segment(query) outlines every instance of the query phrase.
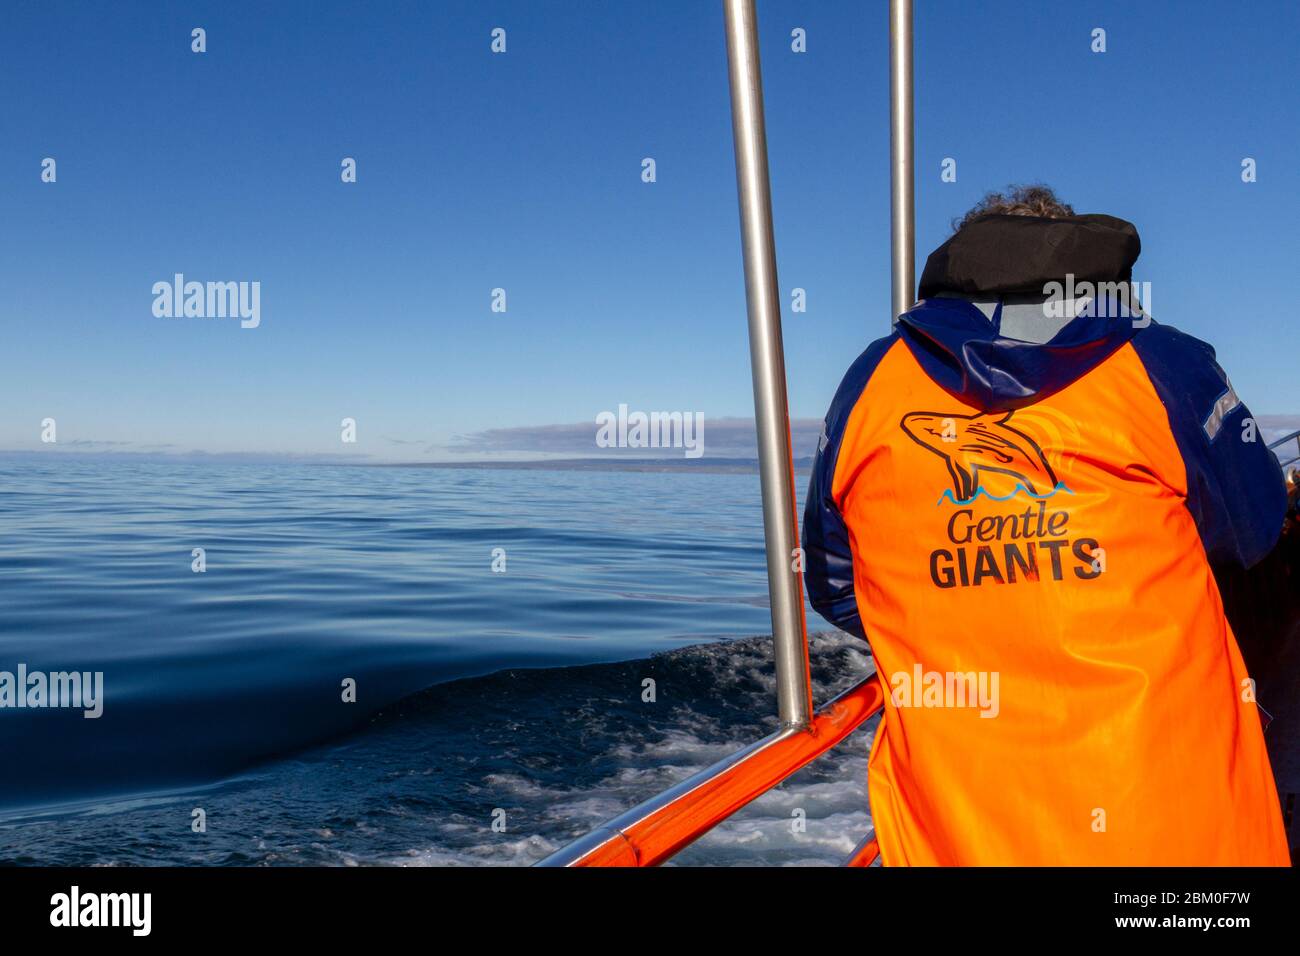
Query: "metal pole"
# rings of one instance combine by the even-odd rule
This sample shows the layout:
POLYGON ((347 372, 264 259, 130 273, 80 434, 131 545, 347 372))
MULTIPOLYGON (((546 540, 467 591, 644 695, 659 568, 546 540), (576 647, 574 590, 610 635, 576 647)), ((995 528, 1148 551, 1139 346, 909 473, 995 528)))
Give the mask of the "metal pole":
POLYGON ((914 149, 912 52, 913 48, 913 0, 890 0, 891 180, 892 311, 891 324, 914 304, 915 280, 914 251, 914 149))
POLYGON ((754 0, 724 0, 734 141, 739 200, 768 573, 780 721, 784 727, 807 727, 813 717, 802 580, 794 565, 798 540, 796 506, 777 275, 772 219, 756 15, 754 0))

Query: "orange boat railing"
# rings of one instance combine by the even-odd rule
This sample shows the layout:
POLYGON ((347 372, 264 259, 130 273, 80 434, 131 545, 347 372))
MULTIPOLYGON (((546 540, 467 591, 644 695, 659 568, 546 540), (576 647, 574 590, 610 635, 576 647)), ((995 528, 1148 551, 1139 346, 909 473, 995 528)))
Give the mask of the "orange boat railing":
MULTIPOLYGON (((537 866, 654 866, 663 862, 759 796, 774 787, 849 736, 883 707, 883 689, 877 677, 873 674, 820 709, 806 728, 782 730, 732 755, 632 809, 541 861, 537 866)), ((869 834, 853 853, 846 865, 867 866, 876 858, 875 838, 869 834)))

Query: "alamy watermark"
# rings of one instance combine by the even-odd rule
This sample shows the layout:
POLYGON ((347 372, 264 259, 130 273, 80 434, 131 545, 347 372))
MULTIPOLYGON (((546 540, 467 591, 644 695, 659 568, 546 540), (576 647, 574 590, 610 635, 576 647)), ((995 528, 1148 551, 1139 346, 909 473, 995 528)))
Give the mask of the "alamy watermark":
POLYGON ((1046 318, 1075 318, 1080 316, 1131 319, 1135 328, 1143 328, 1150 324, 1151 282, 1076 282, 1074 274, 1066 274, 1065 282, 1052 281, 1044 284, 1043 293, 1047 298, 1042 305, 1046 318))
POLYGON ((1000 713, 1000 673, 996 671, 943 672, 925 671, 918 662, 911 671, 900 671, 890 675, 891 699, 895 707, 936 708, 967 708, 978 709, 980 718, 995 718, 1000 713))
POLYGON ((183 273, 176 273, 171 282, 163 281, 155 282, 152 287, 154 298, 152 310, 155 317, 172 318, 188 317, 201 318, 239 318, 241 327, 246 329, 257 328, 260 324, 260 281, 244 281, 210 282, 186 281, 183 273))
POLYGON ((58 671, 54 672, 29 671, 25 663, 18 663, 16 672, 0 671, 0 708, 79 708, 84 710, 83 716, 88 719, 97 719, 103 714, 103 672, 58 671))
POLYGON ((149 936, 151 931, 152 894, 148 892, 95 893, 82 891, 78 885, 72 885, 68 892, 53 894, 50 899, 51 910, 49 920, 51 926, 58 928, 96 927, 101 928, 129 928, 136 937, 149 936))
POLYGON ((604 410, 596 416, 595 422, 597 426, 596 445, 602 448, 682 448, 687 459, 699 459, 704 453, 704 417, 702 412, 652 412, 630 411, 627 404, 619 404, 617 414, 604 410))

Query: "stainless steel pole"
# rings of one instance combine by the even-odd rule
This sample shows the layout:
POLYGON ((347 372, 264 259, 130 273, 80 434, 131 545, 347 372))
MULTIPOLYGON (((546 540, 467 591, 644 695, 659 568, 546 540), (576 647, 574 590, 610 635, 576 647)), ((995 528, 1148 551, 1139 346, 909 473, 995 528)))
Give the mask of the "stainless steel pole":
POLYGON ((768 573, 780 720, 785 727, 805 727, 813 717, 802 581, 794 563, 799 545, 780 309, 780 299, 774 243, 756 15, 754 0, 724 0, 734 141, 739 200, 768 573))
POLYGON ((915 303, 914 226, 914 135, 913 112, 913 0, 890 0, 891 127, 891 200, 892 290, 892 323, 915 303))

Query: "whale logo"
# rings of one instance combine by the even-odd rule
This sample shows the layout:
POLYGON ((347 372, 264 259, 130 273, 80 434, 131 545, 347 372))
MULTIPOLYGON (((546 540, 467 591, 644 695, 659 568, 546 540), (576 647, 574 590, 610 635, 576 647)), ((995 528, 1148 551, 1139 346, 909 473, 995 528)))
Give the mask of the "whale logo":
POLYGON ((900 426, 911 439, 943 459, 953 483, 953 491, 959 501, 968 503, 981 489, 990 496, 1015 494, 1020 488, 1038 497, 1050 495, 1058 486, 1057 477, 1034 439, 1008 424, 1012 412, 970 415, 932 412, 911 412, 902 417, 900 426))

